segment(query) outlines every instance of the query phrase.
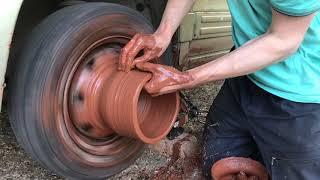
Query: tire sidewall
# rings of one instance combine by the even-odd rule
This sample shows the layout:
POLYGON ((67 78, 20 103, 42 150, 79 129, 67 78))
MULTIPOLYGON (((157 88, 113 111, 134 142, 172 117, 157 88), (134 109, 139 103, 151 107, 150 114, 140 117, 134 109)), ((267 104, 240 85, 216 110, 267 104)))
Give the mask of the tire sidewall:
MULTIPOLYGON (((76 14, 70 14, 74 17, 66 17, 62 22, 58 22, 50 31, 49 36, 38 46, 40 47, 29 68, 27 80, 25 87, 25 111, 24 116, 28 121, 26 125, 29 140, 32 144, 32 151, 37 154, 40 161, 45 165, 57 173, 70 178, 92 179, 92 177, 101 178, 108 176, 127 167, 140 155, 143 144, 141 143, 133 149, 132 155, 134 158, 128 159, 128 163, 108 168, 107 172, 105 167, 97 167, 89 163, 79 162, 79 155, 84 152, 79 148, 80 153, 71 152, 70 149, 61 143, 65 137, 61 136, 61 126, 63 129, 63 121, 64 115, 61 107, 64 100, 61 96, 65 90, 65 86, 67 81, 66 77, 73 67, 77 65, 77 59, 83 55, 83 51, 100 39, 104 37, 114 34, 132 37, 136 32, 145 33, 152 33, 153 29, 144 18, 133 11, 126 8, 114 5, 112 6, 102 3, 95 3, 90 7, 86 4, 78 5, 80 10, 86 9, 82 6, 87 6, 92 9, 76 14)), ((67 12, 67 8, 60 10, 67 12)), ((75 146, 75 144, 69 144, 75 146)))

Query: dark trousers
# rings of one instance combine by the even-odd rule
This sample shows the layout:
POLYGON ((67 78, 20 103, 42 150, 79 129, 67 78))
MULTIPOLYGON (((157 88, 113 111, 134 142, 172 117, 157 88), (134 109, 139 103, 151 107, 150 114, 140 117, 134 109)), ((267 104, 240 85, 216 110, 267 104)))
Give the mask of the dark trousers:
POLYGON ((221 90, 215 99, 208 114, 204 134, 203 165, 205 174, 209 179, 211 166, 217 161, 223 158, 235 156, 238 157, 249 157, 259 161, 264 164, 273 180, 320 180, 320 104, 304 103, 300 103, 294 102, 278 97, 267 92, 257 86, 245 76, 226 80, 221 90))

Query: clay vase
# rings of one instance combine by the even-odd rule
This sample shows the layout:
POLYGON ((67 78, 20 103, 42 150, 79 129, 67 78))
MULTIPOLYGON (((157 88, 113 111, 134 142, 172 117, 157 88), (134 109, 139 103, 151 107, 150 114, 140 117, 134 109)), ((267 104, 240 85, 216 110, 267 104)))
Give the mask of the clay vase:
POLYGON ((178 114, 180 101, 178 92, 174 93, 153 97, 143 90, 144 85, 151 79, 152 74, 147 72, 142 72, 135 69, 128 72, 123 72, 118 70, 119 50, 112 48, 108 48, 98 53, 93 55, 84 63, 79 65, 78 70, 74 76, 73 83, 70 91, 75 93, 68 95, 71 98, 69 106, 69 113, 73 120, 74 125, 87 137, 98 139, 104 139, 115 133, 119 135, 137 139, 150 144, 156 143, 167 135, 175 122, 178 114))
MULTIPOLYGON (((81 96, 81 103, 70 104, 70 109, 71 115, 77 128, 86 135, 98 139, 104 138, 115 133, 119 135, 134 138, 150 144, 156 143, 167 135, 175 122, 179 109, 179 92, 153 97, 143 90, 144 85, 151 79, 152 74, 147 72, 142 72, 138 70, 132 70, 129 72, 118 71, 119 51, 110 48, 90 58, 93 62, 86 62, 80 66, 81 71, 77 72, 75 75, 74 83, 71 87, 73 92, 78 92, 81 96)), ((72 97, 80 95, 69 95, 72 97)), ((70 102, 78 102, 74 100, 70 102)))
POLYGON ((179 97, 178 93, 173 93, 156 97, 153 97, 143 90, 143 86, 148 82, 152 75, 149 73, 133 70, 127 73, 117 70, 117 64, 108 70, 112 71, 108 84, 110 85, 104 87, 104 97, 106 104, 100 106, 104 112, 103 116, 110 128, 120 135, 135 138, 149 144, 156 143, 167 135, 174 123, 179 109, 179 97))

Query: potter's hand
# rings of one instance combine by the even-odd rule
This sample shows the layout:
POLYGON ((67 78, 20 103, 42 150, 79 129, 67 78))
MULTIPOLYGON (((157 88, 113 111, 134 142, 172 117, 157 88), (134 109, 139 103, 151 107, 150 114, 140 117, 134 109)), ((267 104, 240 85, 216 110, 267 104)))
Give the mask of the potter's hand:
POLYGON ((189 87, 193 83, 193 79, 191 75, 185 72, 182 72, 172 67, 158 64, 146 63, 138 63, 136 66, 139 70, 151 72, 153 76, 149 82, 144 87, 146 91, 154 96, 170 93, 182 89, 189 87))
POLYGON ((136 34, 133 38, 122 50, 120 57, 119 65, 118 69, 127 72, 132 68, 138 63, 140 62, 144 62, 159 58, 163 53, 168 46, 171 40, 167 38, 163 38, 157 33, 149 35, 150 34, 136 34), (143 51, 143 55, 140 57, 136 57, 140 51, 143 51))

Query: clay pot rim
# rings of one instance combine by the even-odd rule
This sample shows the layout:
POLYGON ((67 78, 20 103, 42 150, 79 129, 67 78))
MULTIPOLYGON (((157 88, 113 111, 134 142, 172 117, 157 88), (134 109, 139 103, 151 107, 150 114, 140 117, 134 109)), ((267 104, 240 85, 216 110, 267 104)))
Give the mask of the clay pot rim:
POLYGON ((141 130, 138 118, 138 102, 139 98, 144 86, 152 77, 151 73, 150 76, 147 76, 144 78, 136 89, 135 94, 133 100, 133 121, 134 127, 136 131, 136 133, 140 140, 148 144, 153 144, 159 141, 165 137, 162 135, 167 135, 172 128, 178 115, 180 107, 180 103, 179 92, 177 92, 166 94, 164 95, 175 94, 176 108, 172 121, 166 130, 162 132, 162 134, 157 136, 156 138, 150 138, 145 135, 141 130))

